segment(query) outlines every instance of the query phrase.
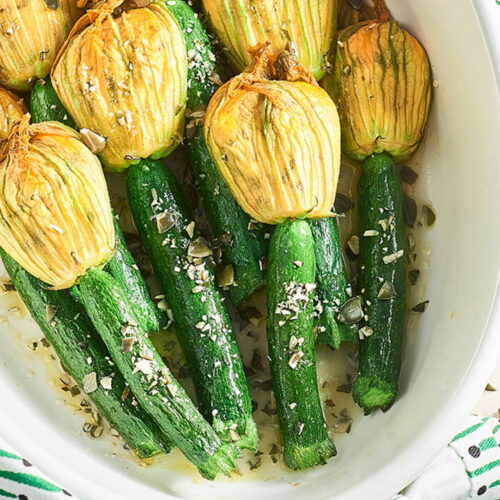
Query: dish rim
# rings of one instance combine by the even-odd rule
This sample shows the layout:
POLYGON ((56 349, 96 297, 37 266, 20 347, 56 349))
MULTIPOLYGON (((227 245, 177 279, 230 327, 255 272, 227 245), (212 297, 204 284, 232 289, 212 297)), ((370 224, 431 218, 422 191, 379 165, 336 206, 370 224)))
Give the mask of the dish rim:
MULTIPOLYGON (((383 480, 387 488, 395 494, 411 482, 451 439, 455 430, 460 426, 479 398, 497 361, 497 344, 500 339, 500 270, 499 270, 487 320, 475 353, 470 362, 455 393, 439 414, 434 415, 427 428, 423 430, 419 440, 395 456, 374 474, 355 486, 348 494, 350 499, 355 490, 362 490, 366 481, 375 482, 383 480)), ((60 485, 67 485, 72 494, 83 500, 87 498, 114 500, 124 500, 122 496, 102 482, 94 482, 86 472, 72 466, 69 461, 59 459, 40 443, 33 443, 21 427, 9 413, 0 411, 0 437, 19 453, 28 458, 45 474, 60 485)), ((494 0, 473 0, 473 4, 485 41, 496 85, 497 94, 500 103, 500 31, 498 25, 500 5, 494 0)), ((145 483, 144 490, 149 488, 154 498, 154 490, 145 483)))

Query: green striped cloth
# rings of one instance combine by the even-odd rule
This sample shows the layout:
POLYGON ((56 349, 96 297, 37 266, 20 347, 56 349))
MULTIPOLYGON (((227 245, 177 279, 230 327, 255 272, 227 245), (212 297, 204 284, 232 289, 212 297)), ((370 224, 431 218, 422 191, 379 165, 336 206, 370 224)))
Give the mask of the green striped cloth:
MULTIPOLYGON (((466 500, 470 499, 491 500, 500 500, 500 419, 481 417, 472 415, 466 422, 462 431, 457 434, 449 445, 437 458, 404 492, 397 496, 392 500, 466 500)), ((68 500, 71 494, 53 483, 28 462, 12 452, 0 440, 0 499, 39 500, 68 500)))
POLYGON ((0 500, 8 499, 31 500, 56 500, 69 499, 72 495, 60 487, 56 485, 43 475, 37 468, 32 466, 28 461, 9 451, 7 446, 0 439, 0 500))
POLYGON ((472 415, 467 420, 462 431, 455 436, 449 445, 423 473, 401 494, 392 500, 463 500, 470 499, 493 500, 500 500, 500 420, 495 418, 483 417, 472 415))

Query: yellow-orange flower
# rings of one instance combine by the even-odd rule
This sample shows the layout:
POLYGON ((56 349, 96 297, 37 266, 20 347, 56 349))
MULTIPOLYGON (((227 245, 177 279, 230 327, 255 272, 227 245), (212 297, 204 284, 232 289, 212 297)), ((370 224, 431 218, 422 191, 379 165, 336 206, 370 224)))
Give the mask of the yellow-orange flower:
POLYGON ((27 110, 22 99, 7 90, 0 87, 0 142, 4 140, 8 137, 14 123, 20 120, 23 115, 27 112, 27 110))
POLYGON ((26 91, 36 79, 43 78, 49 74, 53 61, 75 22, 82 13, 81 9, 77 8, 75 0, 0 0, 0 84, 17 90, 26 91))
POLYGON ((104 265, 114 253, 115 237, 111 210, 107 188, 100 163, 81 141, 77 132, 57 122, 46 122, 30 125, 28 114, 14 126, 0 156, 0 246, 27 271, 57 289, 67 288, 75 284, 88 268, 104 265))
POLYGON ((335 32, 335 22, 337 7, 337 0, 303 0, 299 2, 290 0, 209 0, 203 0, 203 6, 214 29, 227 50, 227 55, 238 71, 246 70, 252 61, 247 49, 260 43, 270 42, 273 53, 278 54, 283 50, 288 42, 292 42, 297 52, 300 63, 312 72, 318 80, 324 75, 326 61, 335 32))
POLYGON ((362 160, 371 154, 385 152, 391 154, 396 161, 403 161, 410 157, 420 144, 428 115, 431 97, 431 71, 426 52, 415 38, 393 21, 382 22, 370 21, 343 30, 340 34, 334 74, 326 77, 326 85, 338 106, 342 129, 342 150, 355 159, 362 160))
POLYGON ((326 92, 317 85, 312 74, 298 65, 292 53, 284 50, 273 64, 270 58, 270 47, 259 48, 251 71, 238 76, 219 88, 208 107, 205 119, 205 138, 211 154, 222 176, 243 209, 254 218, 262 222, 276 224, 288 218, 317 218, 330 215, 335 195, 340 165, 340 127, 336 107, 326 92))
POLYGON ((173 16, 162 1, 151 2, 147 7, 137 8, 135 3, 122 0, 111 0, 84 15, 75 27, 54 65, 52 73, 52 82, 59 97, 79 128, 89 129, 106 139, 106 145, 100 156, 105 167, 112 170, 122 170, 144 158, 162 158, 177 146, 183 134, 187 87, 187 56, 183 33, 173 16))

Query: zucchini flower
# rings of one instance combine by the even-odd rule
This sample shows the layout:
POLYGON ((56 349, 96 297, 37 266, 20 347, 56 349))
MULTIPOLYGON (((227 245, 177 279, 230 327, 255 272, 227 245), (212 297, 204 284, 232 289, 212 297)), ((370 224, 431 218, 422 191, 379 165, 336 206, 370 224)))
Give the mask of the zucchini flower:
POLYGON ((284 50, 287 42, 292 42, 297 53, 300 64, 311 71, 318 81, 323 75, 326 68, 328 55, 335 33, 337 0, 306 0, 299 2, 287 0, 211 0, 203 0, 203 6, 214 30, 227 50, 227 56, 238 71, 245 71, 253 61, 247 49, 258 44, 270 42, 273 54, 277 54, 284 50))
POLYGON ((28 91, 36 79, 47 77, 49 73, 53 62, 75 22, 82 13, 82 9, 78 9, 74 0, 31 0, 27 1, 11 0, 0 0, 0 84, 21 91, 28 91))
POLYGON ((0 87, 0 142, 4 140, 9 136, 11 129, 15 122, 19 121, 21 118, 27 111, 26 107, 22 99, 9 91, 0 87))
POLYGON ((52 82, 59 97, 79 128, 89 130, 106 140, 105 146, 99 151, 101 160, 106 168, 117 171, 122 170, 144 158, 158 159, 165 156, 176 147, 182 138, 187 94, 187 58, 183 32, 163 1, 145 2, 118 0, 109 0, 82 17, 73 30, 54 65, 52 72, 52 82))
POLYGON ((205 119, 205 136, 208 147, 217 167, 239 204, 250 216, 264 223, 277 224, 288 218, 318 218, 330 215, 335 195, 340 165, 340 126, 336 108, 326 92, 318 86, 312 74, 297 63, 295 56, 288 50, 282 52, 273 65, 270 58, 270 44, 254 48, 255 59, 251 70, 234 78, 219 88, 209 104, 205 119))
POLYGON ((27 271, 56 289, 67 288, 75 284, 88 268, 103 266, 114 254, 115 239, 111 209, 106 183, 99 161, 81 141, 77 132, 57 122, 45 122, 29 125, 29 115, 25 115, 14 127, 0 154, 0 246, 27 271))
POLYGON ((343 151, 356 160, 362 160, 375 153, 388 152, 397 163, 408 159, 418 147, 422 139, 431 101, 431 69, 425 50, 415 38, 393 21, 368 21, 346 29, 340 32, 334 74, 327 77, 327 86, 338 106, 342 129, 342 139, 343 151))

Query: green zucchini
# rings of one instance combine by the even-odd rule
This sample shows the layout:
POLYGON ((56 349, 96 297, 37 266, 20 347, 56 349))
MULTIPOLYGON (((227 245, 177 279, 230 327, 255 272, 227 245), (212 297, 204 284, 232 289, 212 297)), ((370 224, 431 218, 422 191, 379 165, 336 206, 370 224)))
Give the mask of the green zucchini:
POLYGON ((170 450, 172 446, 170 439, 164 434, 141 408, 132 404, 132 397, 125 397, 126 383, 118 371, 110 364, 107 350, 81 305, 72 298, 68 290, 58 291, 52 290, 27 272, 1 249, 0 254, 5 267, 21 298, 47 339, 51 344, 66 370, 73 378, 83 392, 85 378, 96 374, 97 388, 87 395, 99 412, 135 451, 142 457, 148 457, 160 452, 170 450), (103 378, 112 376, 112 388, 106 391, 99 383, 103 378))
POLYGON ((316 271, 317 293, 319 304, 317 331, 318 331, 317 343, 327 345, 336 350, 340 347, 340 342, 358 343, 358 331, 357 327, 343 323, 338 320, 338 314, 341 307, 349 298, 347 293, 348 283, 337 221, 335 218, 324 218, 310 221, 311 230, 314 238, 314 246, 316 262, 316 271))
MULTIPOLYGON (((239 305, 264 284, 263 260, 267 254, 268 244, 268 229, 260 223, 251 221, 248 215, 242 211, 221 177, 209 154, 204 138, 202 119, 192 119, 188 117, 186 132, 192 170, 196 184, 202 196, 204 208, 214 236, 222 242, 222 258, 224 266, 232 266, 235 280, 229 290, 229 294, 233 303, 239 305)), ((212 95, 217 89, 216 81, 218 68, 212 50, 210 40, 197 14, 182 0, 172 0, 164 2, 176 18, 184 33, 190 63, 188 75, 188 108, 192 111, 204 111, 212 95)))
POLYGON ((128 290, 129 298, 142 322, 143 326, 150 332, 157 332, 166 327, 168 321, 165 313, 160 310, 152 299, 145 281, 127 245, 116 216, 114 218, 116 239, 117 240, 115 253, 104 269, 108 272, 128 290))
MULTIPOLYGON (((132 255, 126 244, 124 236, 115 216, 116 250, 114 255, 107 265, 106 270, 120 282, 129 289, 130 299, 137 312, 142 319, 144 326, 151 332, 157 332, 166 326, 168 318, 156 306, 150 295, 142 274, 138 268, 132 255)), ((34 86, 30 98, 30 106, 33 122, 52 121, 59 121, 71 127, 76 126, 69 116, 58 97, 49 78, 38 81, 34 86)))
POLYGON ((179 338, 185 352, 194 382, 201 413, 210 421, 222 439, 237 441, 239 447, 253 449, 257 446, 257 432, 252 416, 251 401, 242 362, 228 313, 221 294, 215 285, 213 272, 206 259, 212 252, 197 236, 192 220, 188 214, 182 193, 173 176, 160 161, 143 160, 140 164, 130 167, 128 177, 128 196, 133 217, 137 228, 172 311, 179 338))
POLYGON ((34 123, 46 121, 58 121, 72 128, 76 128, 75 123, 64 107, 57 95, 49 77, 45 79, 41 79, 36 82, 32 89, 30 97, 30 106, 31 118, 34 123))
POLYGON ((360 282, 364 305, 366 323, 364 327, 366 338, 360 341, 359 372, 353 387, 353 397, 356 403, 368 413, 377 408, 388 409, 397 395, 400 368, 402 343, 405 325, 405 239, 402 193, 399 176, 393 160, 386 154, 378 154, 367 158, 363 166, 359 187, 360 227, 360 249, 361 269, 360 282))
POLYGON ((313 298, 315 285, 316 267, 314 253, 314 241, 308 222, 304 220, 285 221, 277 226, 270 245, 268 280, 268 328, 267 333, 274 394, 281 431, 283 436, 285 461, 293 469, 302 469, 326 462, 327 459, 336 454, 335 446, 328 436, 317 384, 314 331, 313 298))
POLYGON ((238 450, 233 444, 223 443, 212 428, 203 418, 180 385, 175 379, 148 337, 148 332, 142 327, 128 296, 128 290, 106 272, 98 269, 89 269, 81 279, 80 287, 81 297, 88 314, 107 346, 114 362, 141 406, 165 433, 169 435, 187 459, 197 466, 201 475, 208 479, 214 479, 218 473, 229 474, 235 468, 234 461, 238 455, 238 450))

